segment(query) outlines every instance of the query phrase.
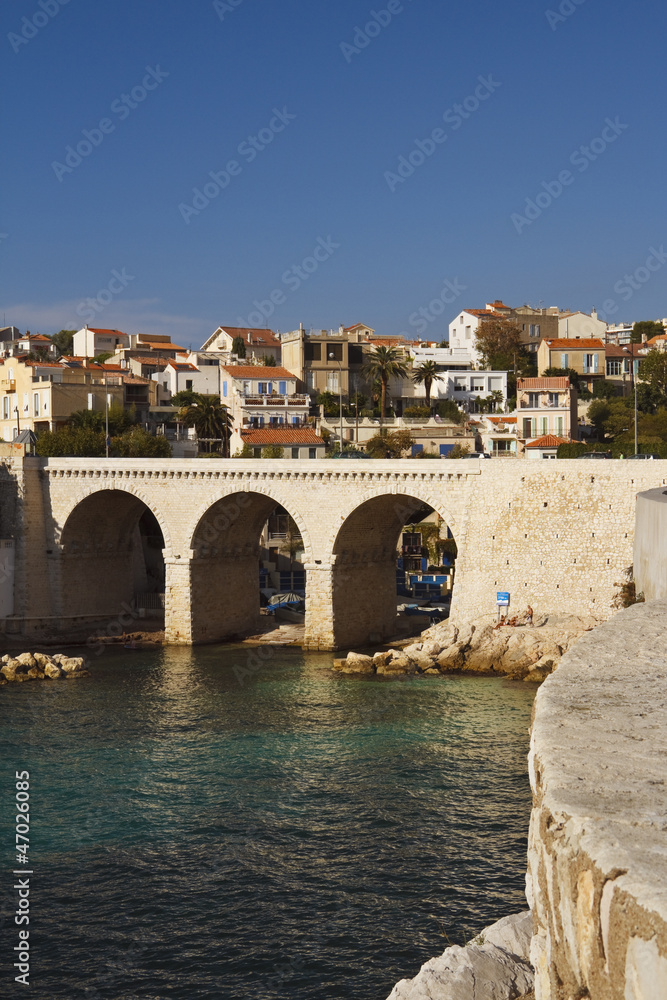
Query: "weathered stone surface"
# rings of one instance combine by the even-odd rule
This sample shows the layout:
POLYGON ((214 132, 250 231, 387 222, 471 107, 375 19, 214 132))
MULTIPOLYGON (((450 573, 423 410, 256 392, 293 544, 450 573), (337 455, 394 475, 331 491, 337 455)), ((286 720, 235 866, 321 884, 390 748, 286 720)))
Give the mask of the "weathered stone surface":
POLYGON ((663 847, 667 823, 667 599, 630 607, 579 640, 541 687, 536 697, 530 759, 533 806, 529 838, 527 895, 532 902, 536 928, 530 951, 536 972, 536 1000, 590 996, 592 1000, 656 1000, 667 995, 667 852, 663 847))
POLYGON ((39 667, 36 666, 29 668, 28 673, 29 676, 34 679, 44 679, 46 673, 39 667))
POLYGON ((28 652, 20 654, 16 657, 17 662, 26 666, 30 668, 37 666, 37 662, 36 662, 32 653, 28 652))
POLYGON ((59 661, 59 665, 64 673, 70 674, 83 669, 84 661, 82 658, 74 658, 62 657, 59 661))
POLYGON ((373 662, 376 668, 376 669, 387 664, 391 660, 392 656, 392 652, 390 651, 380 651, 375 653, 373 657, 373 662))
POLYGON ((361 654, 354 652, 350 652, 344 662, 340 669, 344 673, 359 673, 366 674, 375 672, 375 667, 372 656, 361 654))
POLYGON ((416 672, 416 667, 412 660, 403 652, 392 650, 392 656, 390 660, 383 665, 378 666, 377 673, 382 675, 395 674, 403 674, 416 672))
POLYGON ((47 663, 44 668, 44 672, 46 677, 52 679, 58 679, 62 676, 62 672, 60 668, 57 664, 53 663, 47 663))
POLYGON ((413 980, 401 980, 390 994, 389 1000, 515 1000, 533 988, 533 973, 529 961, 532 921, 530 911, 506 917, 487 928, 466 947, 452 946, 439 957, 428 961, 413 980))

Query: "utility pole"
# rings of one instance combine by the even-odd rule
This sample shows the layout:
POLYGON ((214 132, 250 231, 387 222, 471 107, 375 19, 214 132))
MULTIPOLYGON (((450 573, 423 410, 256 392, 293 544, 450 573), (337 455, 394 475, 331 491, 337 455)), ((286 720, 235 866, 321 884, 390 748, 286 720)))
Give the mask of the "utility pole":
POLYGON ((105 399, 105 450, 106 458, 109 459, 109 408, 108 404, 109 400, 108 391, 108 380, 107 373, 105 370, 104 375, 105 399))
MULTIPOLYGON (((635 374, 634 381, 634 454, 637 455, 638 451, 638 427, 637 404, 637 380, 635 374)), ((633 368, 634 366, 634 358, 633 360, 633 368)))

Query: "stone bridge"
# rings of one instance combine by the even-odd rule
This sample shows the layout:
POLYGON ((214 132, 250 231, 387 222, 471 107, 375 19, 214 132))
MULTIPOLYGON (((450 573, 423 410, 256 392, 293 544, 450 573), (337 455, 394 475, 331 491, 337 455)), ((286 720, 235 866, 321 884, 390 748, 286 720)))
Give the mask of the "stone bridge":
POLYGON ((162 530, 165 571, 165 631, 170 643, 219 642, 257 624, 259 538, 265 519, 277 504, 284 506, 299 527, 304 543, 307 593, 306 646, 330 650, 377 642, 395 633, 395 553, 400 531, 410 513, 426 502, 443 517, 459 547, 451 618, 461 621, 494 612, 496 590, 510 590, 513 609, 520 611, 530 602, 537 612, 591 613, 605 619, 632 559, 636 494, 667 484, 667 462, 490 460, 316 461, 127 459, 21 459, 1 465, 0 511, 2 538, 15 540, 14 613, 4 621, 5 630, 30 635, 67 634, 77 622, 120 620, 135 591, 138 523, 149 509, 162 530))

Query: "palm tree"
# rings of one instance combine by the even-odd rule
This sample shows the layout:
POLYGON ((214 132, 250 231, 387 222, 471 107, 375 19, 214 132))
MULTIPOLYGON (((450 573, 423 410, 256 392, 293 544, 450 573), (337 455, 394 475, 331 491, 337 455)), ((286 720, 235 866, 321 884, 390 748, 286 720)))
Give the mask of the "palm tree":
POLYGON ((432 385, 434 381, 443 379, 443 377, 438 368, 437 363, 433 360, 424 360, 413 372, 411 377, 413 384, 424 384, 426 399, 426 404, 430 409, 431 403, 430 395, 432 385))
POLYGON ((182 413, 181 420, 188 426, 194 426, 198 438, 209 439, 207 451, 211 451, 211 439, 223 439, 223 456, 228 458, 232 419, 226 405, 222 404, 218 396, 197 394, 182 413))
POLYGON ((385 416, 387 387, 390 378, 405 378, 408 374, 408 368, 398 347, 377 346, 369 352, 362 370, 363 374, 370 382, 379 381, 381 386, 381 398, 380 415, 381 423, 385 416))

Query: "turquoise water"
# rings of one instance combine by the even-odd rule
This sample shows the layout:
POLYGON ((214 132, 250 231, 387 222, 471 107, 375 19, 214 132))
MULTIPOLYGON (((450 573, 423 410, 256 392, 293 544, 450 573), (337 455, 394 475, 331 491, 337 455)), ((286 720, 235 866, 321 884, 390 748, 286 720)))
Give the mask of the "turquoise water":
MULTIPOLYGON (((2 793, 2 871, 12 869, 14 771, 31 771, 31 982, 38 995, 50 998, 218 998, 241 1000, 358 998, 384 1000, 397 979, 414 975, 422 962, 504 914, 524 907, 525 851, 530 799, 525 763, 533 687, 474 677, 386 679, 342 676, 331 671, 332 655, 226 646, 144 652, 108 652, 94 660, 91 679, 4 687, 0 690, 0 750, 2 793)), ((15 942, 10 874, 5 874, 2 894, 3 917, 0 996, 23 996, 26 988, 13 983, 7 956, 15 942)))

